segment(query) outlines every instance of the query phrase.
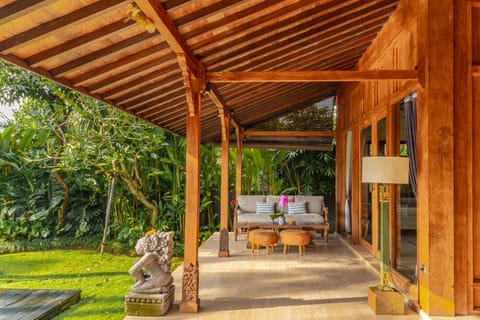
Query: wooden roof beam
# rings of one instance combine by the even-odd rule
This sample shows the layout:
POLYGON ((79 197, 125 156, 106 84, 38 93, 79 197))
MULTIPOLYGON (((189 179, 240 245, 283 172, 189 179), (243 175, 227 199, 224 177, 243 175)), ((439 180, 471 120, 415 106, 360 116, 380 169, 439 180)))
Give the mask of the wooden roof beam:
POLYGON ((198 92, 203 92, 205 88, 205 67, 194 55, 192 50, 188 46, 185 40, 169 17, 162 4, 155 0, 136 0, 136 3, 143 12, 153 23, 170 47, 175 52, 180 67, 182 71, 184 83, 186 91, 186 96, 189 115, 195 115, 195 100, 198 99, 198 92))
POLYGON ((57 77, 61 77, 69 73, 77 71, 90 65, 101 59, 118 54, 118 52, 124 49, 131 47, 137 46, 142 43, 149 41, 158 36, 157 34, 147 33, 141 33, 134 36, 113 44, 97 51, 92 52, 77 59, 69 62, 65 64, 61 65, 50 71, 53 75, 57 77))
POLYGON ((32 66, 37 66, 44 62, 54 58, 60 55, 73 50, 81 46, 82 46, 99 41, 115 32, 120 32, 121 30, 130 28, 136 23, 133 21, 129 21, 125 22, 123 19, 78 37, 66 42, 62 42, 62 43, 56 46, 37 53, 27 59, 27 63, 32 66))
POLYGON ((340 71, 337 70, 333 71, 279 71, 239 72, 232 71, 220 72, 207 72, 207 80, 212 83, 245 82, 340 82, 363 81, 390 80, 418 80, 418 72, 415 70, 379 70, 357 71, 340 71))
POLYGON ((95 78, 100 77, 106 78, 105 75, 108 75, 108 72, 113 71, 119 68, 124 68, 140 60, 144 59, 164 50, 168 49, 168 45, 165 43, 161 43, 127 56, 118 60, 112 61, 114 62, 104 64, 96 68, 74 78, 70 80, 73 84, 77 86, 81 86, 95 78))
POLYGON ((47 6, 51 3, 55 2, 57 0, 25 0, 21 1, 16 1, 9 4, 3 7, 0 13, 0 24, 5 24, 22 16, 26 15, 43 7, 47 6))
POLYGON ((0 51, 4 54, 8 54, 33 42, 38 40, 38 39, 47 37, 56 32, 87 19, 91 19, 98 16, 104 15, 108 12, 116 9, 126 4, 127 0, 102 0, 77 10, 64 16, 61 16, 53 20, 47 22, 0 42, 0 51))
POLYGON ((251 136, 274 137, 289 137, 293 136, 298 137, 335 137, 335 131, 262 131, 252 130, 248 130, 243 133, 247 136, 251 136))

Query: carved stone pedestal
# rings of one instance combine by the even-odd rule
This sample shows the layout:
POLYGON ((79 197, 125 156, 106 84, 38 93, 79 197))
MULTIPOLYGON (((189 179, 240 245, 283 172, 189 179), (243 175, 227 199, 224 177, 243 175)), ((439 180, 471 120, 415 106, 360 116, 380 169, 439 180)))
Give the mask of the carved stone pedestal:
POLYGON ((166 293, 149 294, 139 293, 134 293, 130 292, 129 294, 125 296, 125 311, 127 315, 132 316, 162 316, 168 312, 174 300, 175 296, 175 288, 172 284, 166 293))
POLYGON ((404 315, 404 299, 402 294, 397 291, 382 291, 375 287, 370 287, 368 291, 368 303, 371 310, 377 315, 404 315))

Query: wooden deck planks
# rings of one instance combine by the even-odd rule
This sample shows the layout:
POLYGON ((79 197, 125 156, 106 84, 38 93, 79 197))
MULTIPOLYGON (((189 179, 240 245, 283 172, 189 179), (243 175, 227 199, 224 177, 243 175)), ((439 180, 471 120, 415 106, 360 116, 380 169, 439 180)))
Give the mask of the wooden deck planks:
POLYGON ((81 290, 59 291, 61 290, 27 289, 7 289, 5 290, 0 290, 0 320, 44 320, 51 319, 75 303, 80 299, 81 290))

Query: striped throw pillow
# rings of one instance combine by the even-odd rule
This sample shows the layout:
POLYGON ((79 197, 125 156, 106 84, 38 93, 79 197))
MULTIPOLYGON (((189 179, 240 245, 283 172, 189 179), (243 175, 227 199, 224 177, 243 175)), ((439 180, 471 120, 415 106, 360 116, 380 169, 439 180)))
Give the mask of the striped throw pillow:
POLYGON ((292 203, 288 203, 288 213, 291 214, 303 214, 307 213, 306 210, 306 202, 290 202, 292 203))
POLYGON ((275 203, 271 202, 257 202, 256 205, 256 213, 259 214, 273 214, 274 212, 275 207, 275 203))

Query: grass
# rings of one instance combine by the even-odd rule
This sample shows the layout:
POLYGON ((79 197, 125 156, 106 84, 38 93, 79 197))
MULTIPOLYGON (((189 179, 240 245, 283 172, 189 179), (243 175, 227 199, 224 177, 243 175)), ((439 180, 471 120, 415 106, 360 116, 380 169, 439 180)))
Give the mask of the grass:
MULTIPOLYGON (((128 293, 134 279, 127 272, 138 258, 125 256, 117 256, 109 254, 101 255, 95 251, 83 250, 53 250, 51 251, 25 252, 5 255, 0 255, 0 288, 54 289, 63 290, 78 289, 82 290, 80 301, 55 318, 56 320, 79 319, 85 320, 110 319, 121 319, 125 318, 124 309, 124 296, 128 293)), ((182 262, 175 258, 172 262, 172 269, 182 262)))

